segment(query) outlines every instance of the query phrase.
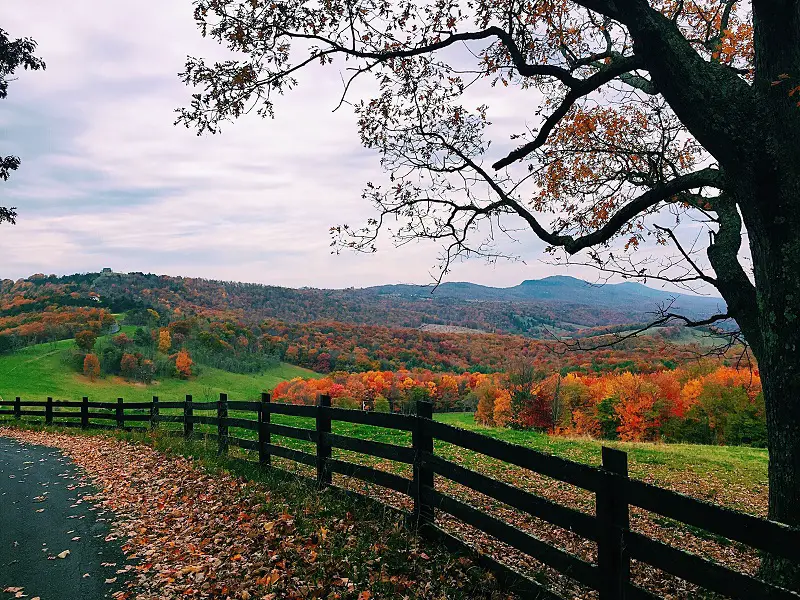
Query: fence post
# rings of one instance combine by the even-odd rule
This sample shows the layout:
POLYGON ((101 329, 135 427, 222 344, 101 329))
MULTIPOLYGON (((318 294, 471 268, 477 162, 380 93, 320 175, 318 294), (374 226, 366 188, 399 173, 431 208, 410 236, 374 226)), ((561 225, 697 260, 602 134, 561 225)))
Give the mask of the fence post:
POLYGON ((14 403, 14 419, 18 419, 17 420, 21 419, 21 399, 20 397, 16 397, 14 403))
POLYGON ((124 429, 124 413, 123 398, 117 398, 116 413, 116 425, 119 430, 124 429))
POLYGON ((627 500, 627 481, 628 476, 627 453, 603 446, 602 451, 602 467, 605 473, 596 496, 596 515, 599 527, 598 546, 598 565, 601 579, 600 600, 621 600, 625 598, 630 579, 630 558, 624 546, 624 532, 629 530, 629 506, 627 500))
POLYGON ((45 425, 52 425, 53 421, 53 398, 48 396, 45 409, 45 425))
POLYGON ((332 484, 332 476, 328 462, 332 454, 332 448, 327 434, 331 433, 331 416, 327 409, 331 407, 331 399, 329 395, 322 394, 318 396, 318 406, 316 420, 317 444, 316 460, 317 470, 317 483, 319 487, 324 487, 332 484))
POLYGON ((184 408, 184 438, 189 440, 192 436, 194 427, 193 416, 192 395, 187 394, 185 399, 184 408))
POLYGON ((261 466, 271 466, 271 456, 269 450, 269 446, 271 443, 271 437, 269 427, 271 420, 271 414, 269 408, 271 398, 269 393, 263 392, 261 395, 261 402, 258 413, 259 431, 259 462, 261 466))
POLYGON ((433 505, 426 488, 434 489, 434 472, 422 465, 423 453, 433 453, 434 449, 433 437, 424 430, 424 421, 433 419, 433 406, 431 402, 423 401, 416 401, 416 422, 412 434, 412 443, 415 455, 413 469, 414 521, 419 529, 433 524, 435 517, 433 505))
POLYGON ((88 407, 88 397, 82 397, 82 403, 80 411, 81 417, 81 428, 84 429, 88 428, 89 424, 88 407))
POLYGON ((227 419, 228 415, 227 394, 221 392, 217 408, 218 430, 218 455, 228 455, 228 426, 227 419))
POLYGON ((159 400, 158 396, 153 396, 152 404, 150 410, 150 429, 153 430, 157 427, 157 422, 159 414, 159 400))

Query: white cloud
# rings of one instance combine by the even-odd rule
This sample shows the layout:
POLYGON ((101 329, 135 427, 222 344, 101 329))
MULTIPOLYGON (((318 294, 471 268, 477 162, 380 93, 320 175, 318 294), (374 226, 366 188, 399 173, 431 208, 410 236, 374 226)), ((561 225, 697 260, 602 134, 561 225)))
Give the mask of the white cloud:
MULTIPOLYGON (((95 270, 103 267, 278 284, 341 287, 396 282, 427 282, 439 248, 423 243, 373 254, 330 256, 328 227, 339 223, 362 224, 372 209, 360 196, 365 181, 381 177, 378 156, 360 147, 354 114, 345 108, 333 113, 343 86, 337 70, 316 68, 300 74, 300 88, 276 101, 276 121, 247 117, 225 127, 222 135, 198 138, 193 132, 173 125, 175 108, 186 104, 190 91, 177 80, 187 54, 217 58, 225 52, 194 29, 191 0, 13 0, 0 4, 0 23, 14 37, 29 36, 39 41, 39 55, 47 61, 47 72, 22 73, 0 106, 0 125, 12 133, 0 139, 0 151, 21 153, 24 166, 4 188, 3 203, 20 207, 19 225, 1 228, 0 245, 3 267, 0 277, 20 278, 35 272, 56 273, 95 270)), ((530 261, 487 267, 480 260, 456 266, 451 278, 493 285, 513 285, 524 279, 553 274, 553 268, 540 262, 542 245, 526 232, 518 250, 530 261)), ((484 83, 468 101, 476 105, 491 101, 495 152, 508 148, 507 134, 526 125, 524 115, 535 102, 518 91, 511 96, 484 83)), ((568 274, 592 278, 590 269, 572 269, 568 274)))

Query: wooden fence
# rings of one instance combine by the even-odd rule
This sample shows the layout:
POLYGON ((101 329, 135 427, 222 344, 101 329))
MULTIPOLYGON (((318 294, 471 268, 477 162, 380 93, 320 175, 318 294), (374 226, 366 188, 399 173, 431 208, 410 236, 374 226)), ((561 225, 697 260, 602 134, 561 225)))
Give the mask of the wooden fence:
MULTIPOLYGON (((368 412, 330 407, 330 397, 320 396, 317 406, 271 403, 269 394, 263 394, 260 401, 229 401, 224 393, 217 402, 193 402, 191 396, 180 402, 122 402, 56 401, 49 397, 46 403, 20 400, 0 401, 0 415, 44 417, 44 423, 63 426, 148 429, 162 422, 183 423, 183 435, 192 437, 195 424, 215 426, 219 453, 227 453, 230 445, 257 452, 261 465, 270 465, 272 455, 315 467, 318 485, 330 487, 335 472, 397 491, 413 498, 413 514, 407 515, 423 534, 433 536, 453 549, 472 552, 468 546, 436 526, 436 511, 441 511, 509 545, 599 593, 600 600, 634 600, 659 598, 631 582, 630 565, 633 558, 711 591, 733 598, 800 599, 800 595, 663 543, 629 529, 629 508, 638 507, 800 564, 800 530, 707 503, 628 477, 626 453, 606 447, 602 448, 602 467, 592 467, 433 421, 431 403, 418 402, 416 415, 368 412), (581 512, 463 467, 434 454, 435 439, 592 491, 596 498, 595 515, 581 512), (522 531, 505 522, 437 490, 433 482, 436 474, 597 543, 597 563, 591 563, 522 531), (412 432, 412 448, 331 433, 332 420, 412 432), (413 465, 413 479, 332 458, 332 447, 413 465), (271 414, 313 418, 316 423, 314 430, 271 423, 271 414), (274 444, 272 436, 284 436, 317 444, 314 454, 274 444), (232 437, 228 428, 239 428, 257 433, 257 440, 232 437), (228 410, 254 413, 254 419, 228 417, 228 410), (182 409, 182 414, 161 414, 161 409, 182 409), (92 419, 112 421, 109 425, 92 423, 92 419)), ((477 562, 497 573, 506 585, 522 597, 561 600, 557 595, 492 558, 479 553, 477 562)))

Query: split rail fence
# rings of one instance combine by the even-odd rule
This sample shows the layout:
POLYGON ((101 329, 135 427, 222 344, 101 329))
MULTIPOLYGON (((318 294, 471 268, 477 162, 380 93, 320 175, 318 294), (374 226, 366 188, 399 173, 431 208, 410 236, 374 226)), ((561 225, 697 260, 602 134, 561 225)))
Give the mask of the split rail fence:
MULTIPOLYGON (((183 436, 192 437, 195 424, 216 427, 216 433, 208 436, 217 441, 219 454, 227 453, 230 445, 257 452, 260 465, 270 466, 273 455, 314 467, 319 486, 331 486, 334 472, 394 490, 413 498, 413 513, 407 515, 420 530, 454 549, 475 554, 469 546, 436 526, 437 509, 509 545, 599 593, 600 600, 634 600, 659 598, 631 582, 630 570, 631 560, 643 562, 706 589, 734 599, 800 599, 800 595, 653 539, 629 528, 629 507, 637 507, 800 564, 800 530, 705 502, 628 477, 626 452, 604 447, 599 468, 549 455, 434 421, 430 402, 418 402, 415 415, 369 412, 331 407, 329 396, 320 396, 317 406, 271 403, 269 394, 263 394, 260 401, 229 401, 224 393, 217 402, 193 402, 191 395, 181 402, 128 402, 60 401, 0 401, 0 415, 43 418, 48 425, 137 429, 155 428, 160 423, 183 423, 183 436), (567 507, 469 469, 434 454, 435 439, 479 453, 595 493, 595 515, 567 507), (531 515, 597 543, 597 563, 590 563, 434 488, 434 475, 441 476, 531 515), (411 432, 413 446, 407 447, 332 433, 332 421, 360 424, 411 432), (332 458, 332 447, 413 465, 413 479, 332 458), (273 414, 312 418, 316 424, 314 430, 270 422, 273 414), (317 444, 315 454, 275 444, 272 436, 293 438, 317 444), (230 427, 257 433, 257 439, 242 439, 229 434, 230 427), (229 411, 254 413, 254 419, 229 417, 229 411), (161 414, 164 409, 177 409, 178 414, 161 414), (95 423, 91 420, 111 420, 111 424, 95 423)), ((503 583, 522 597, 560 600, 559 596, 485 554, 476 554, 478 563, 496 572, 503 583)))

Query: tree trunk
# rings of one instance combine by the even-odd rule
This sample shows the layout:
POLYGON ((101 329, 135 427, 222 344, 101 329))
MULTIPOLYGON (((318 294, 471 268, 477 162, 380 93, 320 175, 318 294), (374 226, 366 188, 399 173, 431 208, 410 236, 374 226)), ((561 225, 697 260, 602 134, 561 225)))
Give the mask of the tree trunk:
MULTIPOLYGON (((759 348, 756 354, 765 398, 769 456, 769 518, 800 528, 800 144, 796 143, 800 130, 800 108, 790 91, 797 83, 800 66, 800 4, 794 0, 754 0, 753 5, 755 64, 753 90, 756 100, 753 118, 757 133, 750 164, 742 165, 749 181, 738 189, 748 189, 749 199, 738 203, 749 235, 756 287, 759 348), (777 83, 790 80, 792 85, 777 83)), ((762 575, 780 585, 800 591, 800 565, 766 555, 762 563, 762 575)))
MULTIPOLYGON (((757 202, 749 204, 740 204, 749 236, 755 276, 757 301, 758 347, 754 346, 765 399, 769 457, 769 518, 800 528, 800 157, 796 146, 785 146, 785 133, 775 133, 763 147, 762 155, 753 159, 757 202)), ((762 564, 762 575, 780 585, 800 592, 800 566, 774 557, 765 557, 762 564)))
MULTIPOLYGON (((800 358, 796 352, 790 350, 782 354, 763 356, 759 366, 766 405, 769 458, 769 519, 800 527, 800 409, 800 378, 798 374, 798 365, 800 358)), ((800 591, 800 565, 775 557, 763 556, 761 572, 763 577, 787 588, 800 591)), ((796 346, 798 331, 793 331, 784 336, 776 334, 775 340, 778 345, 796 346)))
MULTIPOLYGON (((748 223, 756 284, 759 337, 759 347, 756 353, 765 399, 769 457, 769 518, 800 528, 800 205, 800 190, 789 199, 785 194, 788 185, 765 185, 762 179, 762 188, 766 188, 770 195, 769 210, 760 210, 759 218, 748 223)), ((772 581, 800 592, 800 566, 766 556, 762 566, 762 574, 772 581)), ((792 168, 784 163, 783 174, 792 168)), ((796 173, 795 180, 800 183, 800 173, 796 173)), ((743 210, 747 224, 747 211, 743 210)))

